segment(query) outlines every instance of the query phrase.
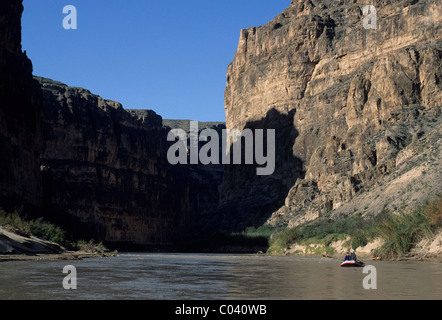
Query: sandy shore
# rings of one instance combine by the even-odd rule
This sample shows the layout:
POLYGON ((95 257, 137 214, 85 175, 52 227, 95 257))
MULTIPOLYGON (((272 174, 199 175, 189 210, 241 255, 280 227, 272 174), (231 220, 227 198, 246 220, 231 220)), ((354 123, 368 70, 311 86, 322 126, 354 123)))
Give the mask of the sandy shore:
POLYGON ((77 260, 95 257, 104 257, 115 256, 117 252, 101 252, 90 250, 92 251, 70 251, 54 243, 32 236, 21 235, 11 231, 8 228, 0 227, 0 262, 9 261, 27 261, 50 260, 77 260))
POLYGON ((116 253, 101 254, 82 251, 76 251, 74 252, 68 251, 56 254, 35 253, 37 254, 0 254, 0 262, 13 261, 37 261, 60 260, 80 260, 88 258, 102 258, 116 256, 116 253))
MULTIPOLYGON (((407 256, 387 259, 390 261, 417 261, 438 262, 442 262, 442 230, 439 233, 430 238, 426 238, 417 243, 407 256)), ((325 256, 336 259, 342 259, 350 249, 347 244, 350 240, 350 238, 343 240, 334 242, 329 245, 329 248, 333 249, 334 254, 326 254, 326 247, 322 244, 309 243, 308 245, 304 244, 294 244, 283 253, 285 255, 316 256, 325 256)), ((375 249, 380 247, 385 243, 380 239, 376 239, 364 246, 365 247, 360 247, 355 250, 357 257, 363 260, 378 260, 380 257, 375 257, 373 253, 375 249)))

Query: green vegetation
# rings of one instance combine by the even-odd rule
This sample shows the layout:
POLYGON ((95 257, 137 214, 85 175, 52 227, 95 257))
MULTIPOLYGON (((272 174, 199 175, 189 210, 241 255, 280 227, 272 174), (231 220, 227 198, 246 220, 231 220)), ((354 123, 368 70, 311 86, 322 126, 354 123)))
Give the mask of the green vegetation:
POLYGON ((373 226, 372 233, 375 233, 385 241, 384 245, 376 251, 377 255, 387 258, 405 257, 417 243, 425 237, 429 237, 442 228, 442 197, 440 194, 438 199, 429 203, 428 205, 418 208, 408 213, 403 212, 397 215, 389 215, 384 217, 373 226))
POLYGON ((329 247, 331 243, 344 240, 349 236, 354 236, 354 244, 353 239, 347 246, 357 247, 361 245, 366 245, 368 241, 365 236, 362 236, 362 230, 366 229, 369 223, 363 220, 360 215, 356 215, 349 218, 344 218, 337 220, 326 219, 326 218, 316 220, 313 222, 291 229, 286 230, 274 236, 271 243, 270 252, 281 252, 291 244, 295 242, 299 244, 307 245, 312 244, 319 244, 325 247, 327 251, 326 254, 332 253, 332 249, 329 247))
POLYGON ((236 233, 222 234, 218 234, 214 240, 217 244, 236 246, 247 246, 268 247, 271 235, 275 232, 275 228, 268 225, 264 225, 258 228, 249 227, 245 230, 241 232, 236 233))
MULTIPOLYGON (((358 216, 336 220, 322 218, 295 228, 285 230, 275 234, 271 239, 268 253, 281 253, 292 244, 296 243, 304 245, 315 244, 322 245, 328 249, 327 254, 332 253, 332 249, 327 247, 333 242, 346 239, 348 235, 360 233, 362 229, 366 227, 366 222, 359 216, 358 216)), ((365 241, 359 238, 358 242, 365 241)))
POLYGON ((39 218, 36 220, 31 222, 30 227, 30 231, 32 235, 36 236, 55 243, 62 245, 66 245, 66 232, 59 227, 52 224, 44 221, 43 218, 39 218))
POLYGON ((218 232, 210 236, 204 235, 197 237, 193 236, 181 239, 177 245, 177 249, 185 251, 201 251, 199 250, 207 251, 230 250, 235 250, 247 252, 248 250, 260 248, 264 251, 268 248, 271 235, 277 230, 273 227, 268 225, 264 225, 258 228, 248 227, 244 231, 231 233, 223 232, 218 232))
POLYGON ((73 250, 81 250, 91 252, 104 253, 109 251, 102 243, 98 243, 93 240, 88 241, 82 240, 74 242, 66 238, 66 232, 59 227, 51 223, 47 222, 42 218, 39 218, 35 220, 29 220, 21 216, 17 213, 7 213, 0 209, 0 227, 3 227, 7 230, 25 237, 35 236, 44 240, 55 243, 73 250))
POLYGON ((72 246, 75 250, 80 251, 90 252, 103 254, 109 252, 109 251, 103 244, 102 242, 98 243, 93 240, 87 241, 83 240, 79 240, 78 242, 72 244, 72 246))
POLYGON ((367 220, 358 215, 348 218, 343 218, 338 220, 324 219, 319 219, 301 226, 291 229, 287 229, 277 233, 271 237, 269 254, 280 254, 291 245, 295 243, 302 245, 318 244, 322 246, 320 253, 324 253, 323 249, 325 246, 327 255, 332 252, 332 248, 329 247, 331 243, 340 240, 344 240, 349 237, 351 239, 345 245, 354 249, 366 245, 372 240, 376 238, 380 238, 384 241, 384 245, 376 250, 375 254, 383 257, 387 259, 403 257, 410 253, 411 249, 422 239, 432 235, 442 228, 442 195, 439 195, 437 199, 424 206, 408 212, 402 211, 396 214, 389 213, 387 210, 384 210, 374 218, 367 220))
POLYGON ((257 228, 251 227, 245 228, 247 229, 240 234, 247 236, 248 237, 262 237, 268 239, 270 239, 271 235, 276 231, 275 227, 268 225, 264 225, 257 228))
POLYGON ((66 233, 60 228, 54 225, 43 220, 43 217, 36 220, 28 220, 22 217, 17 213, 7 213, 0 209, 0 226, 4 227, 10 231, 26 237, 33 235, 42 239, 62 245, 66 245, 66 233))

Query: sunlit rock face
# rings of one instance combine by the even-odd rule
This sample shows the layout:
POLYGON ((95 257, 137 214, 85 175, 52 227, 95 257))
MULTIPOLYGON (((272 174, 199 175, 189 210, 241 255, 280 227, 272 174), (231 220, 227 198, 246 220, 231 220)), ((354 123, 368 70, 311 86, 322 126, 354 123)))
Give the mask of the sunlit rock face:
MULTIPOLYGON (((276 157, 281 159, 272 178, 263 179, 249 174, 247 169, 236 168, 226 169, 222 198, 226 205, 233 203, 236 209, 228 209, 231 219, 243 213, 242 221, 266 221, 276 225, 293 226, 343 208, 363 193, 371 190, 384 179, 390 181, 393 172, 406 173, 404 156, 408 161, 419 154, 434 154, 440 146, 440 137, 436 134, 440 128, 440 110, 442 102, 442 14, 440 1, 428 0, 385 0, 369 1, 375 7, 364 9, 368 1, 350 0, 338 1, 294 0, 287 9, 266 25, 242 30, 236 54, 227 71, 225 98, 226 122, 229 129, 242 129, 256 124, 263 128, 276 128, 278 138, 286 140, 277 142, 276 157), (376 12, 376 20, 368 18, 376 12), (254 210, 238 209, 254 206, 254 210)), ((382 209, 384 203, 367 210, 382 209)), ((415 162, 422 164, 425 159, 418 158, 415 162)), ((440 171, 435 170, 436 177, 440 180, 440 171)))

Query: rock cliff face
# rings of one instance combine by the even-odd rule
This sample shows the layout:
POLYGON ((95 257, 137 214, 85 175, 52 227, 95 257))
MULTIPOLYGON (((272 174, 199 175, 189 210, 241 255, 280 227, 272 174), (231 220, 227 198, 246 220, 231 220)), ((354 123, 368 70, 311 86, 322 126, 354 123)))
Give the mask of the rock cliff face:
POLYGON ((2 0, 0 4, 0 150, 0 207, 8 211, 21 210, 29 216, 42 217, 63 227, 75 238, 94 238, 112 245, 129 249, 168 246, 184 234, 189 235, 192 226, 199 226, 200 217, 204 216, 218 204, 218 187, 222 178, 223 166, 209 167, 171 166, 167 160, 167 151, 171 143, 167 141, 168 128, 163 126, 162 118, 150 110, 127 111, 117 102, 106 100, 84 89, 71 87, 59 82, 32 76, 32 65, 21 47, 21 16, 23 9, 22 0, 2 0))
POLYGON ((22 52, 21 43, 21 16, 23 9, 22 0, 2 0, 0 4, 0 151, 0 206, 10 210, 19 209, 25 207, 33 207, 41 205, 40 152, 42 140, 42 113, 41 94, 38 84, 32 79, 32 65, 26 54, 22 52))
POLYGON ((277 132, 276 157, 287 160, 278 162, 274 175, 264 180, 239 167, 227 168, 223 188, 222 199, 226 204, 235 203, 235 210, 227 210, 226 220, 234 220, 238 213, 247 211, 248 203, 258 203, 264 198, 271 205, 262 210, 248 211, 241 221, 263 219, 275 225, 292 226, 332 212, 360 212, 361 208, 351 203, 360 198, 359 206, 366 208, 365 213, 374 213, 389 205, 397 206, 419 200, 419 196, 400 190, 415 187, 422 182, 427 183, 427 192, 419 193, 421 200, 440 191, 440 162, 442 86, 442 3, 438 0, 382 0, 369 1, 377 10, 377 29, 365 29, 363 22, 368 16, 363 11, 367 1, 351 0, 337 1, 293 0, 287 9, 266 25, 242 30, 237 52, 227 71, 227 86, 225 92, 225 105, 228 129, 242 129, 248 127, 275 128, 277 132), (367 199, 361 200, 363 194, 379 198, 378 202, 367 199))
POLYGON ((44 93, 44 111, 45 115, 44 142, 42 157, 44 205, 52 215, 52 219, 64 225, 78 237, 92 237, 112 244, 152 246, 170 245, 189 218, 189 190, 186 172, 170 166, 167 161, 167 131, 162 125, 162 118, 152 111, 144 111, 142 115, 133 116, 122 108, 120 103, 103 99, 82 88, 72 88, 58 82, 38 77, 44 93))
POLYGON ((292 226, 326 215, 371 214, 417 203, 440 192, 442 177, 440 149, 442 126, 441 114, 442 94, 442 17, 440 0, 371 0, 377 11, 377 29, 365 29, 363 25, 365 0, 297 0, 267 25, 242 30, 237 52, 227 71, 225 100, 228 129, 276 129, 275 172, 269 176, 256 176, 256 166, 243 165, 213 166, 171 166, 167 161, 167 131, 160 116, 151 111, 127 111, 117 102, 106 100, 86 90, 43 78, 33 79, 31 62, 22 51, 20 19, 23 8, 20 0, 2 0, 0 6, 0 206, 14 208, 25 204, 39 208, 41 215, 65 227, 77 238, 94 238, 116 245, 153 247, 170 245, 181 236, 194 237, 200 232, 232 231, 269 223, 280 227, 292 226), (218 190, 223 173, 224 181, 218 190))
MULTIPOLYGON (((222 164, 214 164, 204 165, 200 163, 198 165, 178 166, 176 169, 185 174, 187 178, 188 185, 190 210, 189 219, 186 226, 181 231, 180 245, 186 246, 188 241, 193 242, 195 238, 202 239, 206 234, 211 232, 208 227, 211 223, 218 224, 216 213, 218 208, 220 197, 220 186, 223 180, 224 168, 222 164)), ((183 129, 187 134, 187 145, 190 146, 190 120, 175 120, 165 119, 162 124, 168 129, 183 129)), ((219 143, 220 149, 219 151, 221 155, 222 142, 221 140, 222 132, 225 128, 225 123, 219 122, 198 122, 198 135, 205 129, 211 129, 216 131, 220 139, 219 143)), ((190 156, 188 152, 188 163, 190 163, 190 156)), ((199 146, 202 147, 202 141, 199 146)))
MULTIPOLYGON (((218 189, 223 173, 223 166, 173 166, 168 163, 167 152, 172 142, 167 142, 167 135, 171 128, 164 125, 162 118, 151 110, 125 110, 120 103, 103 99, 82 88, 72 88, 62 83, 36 76, 42 88, 44 100, 44 140, 42 156, 43 198, 47 217, 63 226, 76 237, 93 238, 104 241, 110 245, 132 249, 138 245, 140 249, 175 245, 184 237, 192 237, 201 225, 200 221, 206 221, 211 210, 217 207, 219 196, 218 189)), ((214 124, 214 128, 222 129, 222 124, 214 124)), ((173 121, 167 124, 178 124, 173 121)))

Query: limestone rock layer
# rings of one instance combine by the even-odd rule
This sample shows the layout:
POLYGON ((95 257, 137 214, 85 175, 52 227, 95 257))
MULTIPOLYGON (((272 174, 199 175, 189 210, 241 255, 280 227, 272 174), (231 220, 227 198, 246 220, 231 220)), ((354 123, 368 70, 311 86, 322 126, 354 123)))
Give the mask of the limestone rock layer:
MULTIPOLYGON (((434 175, 431 179, 441 180, 439 167, 440 119, 442 100, 442 4, 440 0, 376 0, 372 1, 346 0, 293 0, 287 9, 266 25, 242 30, 233 62, 228 66, 225 105, 227 128, 241 130, 257 123, 263 128, 279 128, 279 139, 286 139, 285 143, 277 140, 276 158, 283 156, 287 161, 278 163, 274 176, 265 180, 251 176, 246 169, 226 169, 223 198, 225 204, 236 200, 236 212, 228 220, 252 204, 268 198, 273 205, 263 211, 256 204, 254 212, 247 213, 250 220, 256 214, 276 225, 295 225, 341 208, 385 179, 391 182, 393 172, 402 175, 410 170, 404 168, 413 158, 419 166, 426 161, 433 163, 434 175), (376 28, 366 28, 367 23, 375 23, 367 15, 376 13, 376 28), (363 11, 368 2, 377 10, 363 11), (415 158, 426 154, 426 158, 415 158)), ((440 185, 436 184, 431 189, 433 193, 440 191, 440 185)), ((386 198, 385 203, 394 203, 386 198)))

